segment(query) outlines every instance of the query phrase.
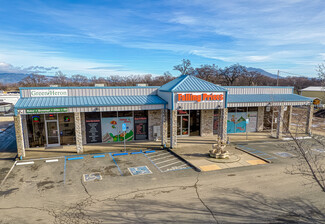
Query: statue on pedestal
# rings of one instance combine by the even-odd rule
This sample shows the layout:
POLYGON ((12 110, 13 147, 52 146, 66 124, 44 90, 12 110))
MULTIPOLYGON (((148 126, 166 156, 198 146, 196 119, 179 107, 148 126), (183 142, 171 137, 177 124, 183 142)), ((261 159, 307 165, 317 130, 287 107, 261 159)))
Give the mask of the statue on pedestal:
POLYGON ((224 159, 229 158, 229 152, 224 150, 227 144, 227 141, 222 139, 219 135, 217 139, 217 144, 213 144, 212 147, 213 148, 209 150, 209 153, 210 157, 220 159, 224 159))

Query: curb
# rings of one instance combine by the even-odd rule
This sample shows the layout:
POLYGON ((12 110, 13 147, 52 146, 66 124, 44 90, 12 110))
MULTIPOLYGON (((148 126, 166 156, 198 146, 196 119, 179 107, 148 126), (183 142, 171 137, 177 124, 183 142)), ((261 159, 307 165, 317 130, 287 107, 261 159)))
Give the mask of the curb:
POLYGON ((196 171, 198 172, 202 172, 200 168, 199 170, 199 168, 195 166, 191 163, 178 154, 173 151, 169 148, 167 148, 168 153, 169 152, 184 162, 190 166, 196 171))
POLYGON ((258 158, 268 163, 272 163, 273 162, 269 160, 260 156, 245 150, 238 146, 235 146, 235 148, 246 153, 258 158))

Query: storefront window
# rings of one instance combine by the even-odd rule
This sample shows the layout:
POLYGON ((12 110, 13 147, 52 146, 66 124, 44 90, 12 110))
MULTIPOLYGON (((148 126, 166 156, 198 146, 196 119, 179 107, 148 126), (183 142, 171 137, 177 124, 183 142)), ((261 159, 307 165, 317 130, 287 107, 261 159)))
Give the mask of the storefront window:
POLYGON ((135 140, 143 140, 148 139, 148 111, 135 111, 134 113, 134 117, 135 135, 135 140))
POLYGON ((220 130, 219 132, 220 127, 221 117, 221 110, 217 109, 215 110, 214 111, 213 129, 213 134, 220 135, 220 130))
POLYGON ((123 140, 129 141, 133 140, 134 136, 133 117, 133 112, 131 111, 124 111, 116 113, 118 115, 116 118, 115 114, 111 114, 111 117, 106 117, 106 113, 104 117, 103 115, 101 121, 102 131, 102 142, 106 143, 115 142, 120 142, 125 141, 123 140), (122 127, 124 123, 126 126, 126 131, 123 131, 122 127))
POLYGON ((190 136, 200 136, 200 110, 191 110, 190 113, 190 136))
POLYGON ((32 147, 44 147, 46 143, 46 136, 45 127, 44 114, 40 114, 42 115, 27 115, 27 126, 28 134, 29 146, 32 147))
POLYGON ((97 143, 102 142, 102 134, 100 113, 94 112, 88 112, 90 113, 85 113, 86 132, 86 139, 87 143, 97 143))
POLYGON ((67 114, 60 114, 58 115, 59 119, 60 140, 61 145, 72 145, 76 144, 75 129, 74 115, 73 113, 69 113, 67 114))

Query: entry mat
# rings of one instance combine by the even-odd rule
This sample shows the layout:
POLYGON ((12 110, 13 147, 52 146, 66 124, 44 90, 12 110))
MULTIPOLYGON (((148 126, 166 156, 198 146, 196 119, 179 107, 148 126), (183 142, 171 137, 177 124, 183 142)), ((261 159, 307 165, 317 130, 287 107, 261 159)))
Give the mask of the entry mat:
POLYGON ((147 166, 141 166, 139 167, 134 167, 128 168, 129 172, 133 175, 139 175, 150 174, 152 173, 147 166))

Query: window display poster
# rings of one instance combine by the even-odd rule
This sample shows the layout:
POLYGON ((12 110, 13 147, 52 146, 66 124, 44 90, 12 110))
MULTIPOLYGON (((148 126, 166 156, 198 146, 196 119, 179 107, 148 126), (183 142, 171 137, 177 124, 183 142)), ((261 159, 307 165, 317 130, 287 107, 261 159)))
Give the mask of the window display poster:
POLYGON ((235 133, 246 132, 246 121, 247 113, 245 112, 238 112, 236 113, 228 113, 227 126, 227 133, 235 133))
POLYGON ((103 143, 118 142, 124 141, 124 138, 128 141, 134 140, 133 139, 134 134, 133 129, 133 117, 118 117, 120 118, 114 117, 104 117, 106 118, 102 118, 102 139, 103 143), (125 123, 126 125, 126 131, 125 134, 122 130, 122 124, 125 123))

